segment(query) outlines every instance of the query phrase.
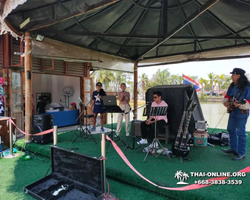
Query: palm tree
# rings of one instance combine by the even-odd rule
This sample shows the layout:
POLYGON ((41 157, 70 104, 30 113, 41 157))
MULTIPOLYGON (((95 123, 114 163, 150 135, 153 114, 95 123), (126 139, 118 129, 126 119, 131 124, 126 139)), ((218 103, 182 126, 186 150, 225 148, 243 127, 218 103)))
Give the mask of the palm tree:
POLYGON ((96 73, 98 73, 96 82, 100 82, 102 83, 104 88, 107 90, 111 89, 109 88, 110 84, 116 80, 116 78, 113 72, 111 71, 104 70, 106 71, 104 71, 100 70, 96 73))
POLYGON ((224 75, 223 78, 224 76, 222 87, 221 85, 221 89, 227 89, 231 83, 232 81, 232 80, 230 75, 224 75))
POLYGON ((169 73, 168 69, 164 69, 162 72, 159 68, 158 70, 155 75, 154 73, 153 76, 153 81, 156 82, 152 85, 165 85, 170 83, 170 71, 169 73))
POLYGON ((189 175, 184 172, 183 173, 181 169, 179 172, 178 170, 175 174, 175 177, 173 178, 176 178, 180 181, 176 184, 188 184, 184 182, 185 179, 186 181, 188 177, 189 179, 189 175))
POLYGON ((170 81, 169 84, 182 84, 183 82, 183 77, 179 75, 175 75, 173 73, 170 77, 170 81))
POLYGON ((221 75, 216 75, 215 78, 215 83, 217 83, 219 90, 220 93, 221 86, 223 85, 225 79, 225 75, 223 74, 221 75))
POLYGON ((120 84, 122 83, 126 83, 127 75, 127 73, 119 72, 114 72, 115 86, 115 91, 118 91, 119 89, 120 84))
POLYGON ((203 90, 204 92, 204 88, 206 90, 209 90, 209 84, 207 80, 202 78, 200 78, 199 81, 200 83, 203 87, 202 91, 203 90))
POLYGON ((149 80, 147 75, 144 73, 140 76, 139 77, 139 81, 141 85, 143 95, 146 91, 146 84, 147 84, 149 80))
POLYGON ((173 177, 179 179, 177 180, 181 179, 181 178, 183 174, 182 170, 180 170, 175 173, 175 177, 173 177))
POLYGON ((184 172, 182 178, 183 176, 183 182, 185 180, 186 181, 189 177, 189 175, 188 174, 184 172))
POLYGON ((212 72, 211 71, 208 75, 209 81, 209 85, 212 91, 213 91, 213 89, 215 78, 216 75, 212 72))

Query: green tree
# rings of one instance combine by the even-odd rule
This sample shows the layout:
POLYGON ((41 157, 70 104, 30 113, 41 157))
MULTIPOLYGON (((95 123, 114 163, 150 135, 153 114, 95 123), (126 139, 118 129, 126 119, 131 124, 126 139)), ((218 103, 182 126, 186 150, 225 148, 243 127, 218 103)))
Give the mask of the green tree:
POLYGON ((168 69, 164 69, 162 72, 159 68, 158 71, 154 74, 153 75, 153 79, 152 77, 153 83, 152 85, 166 85, 170 83, 170 71, 169 73, 168 69))
POLYGON ((120 85, 122 83, 126 83, 127 81, 128 74, 127 73, 119 72, 114 72, 114 80, 115 78, 114 83, 114 89, 115 91, 119 91, 120 85))
POLYGON ((223 78, 223 83, 221 87, 221 89, 226 90, 230 85, 232 81, 231 76, 229 75, 224 75, 223 78))
POLYGON ((215 80, 216 75, 212 72, 211 71, 208 75, 209 81, 210 90, 214 91, 212 90, 215 88, 213 88, 215 80))
MULTIPOLYGON (((104 70, 106 71, 100 70, 95 73, 97 73, 97 77, 96 82, 100 82, 102 83, 104 88, 106 89, 104 90, 110 90, 110 86, 115 80, 116 82, 116 78, 113 72, 112 71, 104 70)), ((92 77, 95 77, 96 74, 92 74, 91 78, 92 77)))
POLYGON ((145 90, 149 88, 146 86, 150 86, 148 84, 149 80, 148 76, 144 73, 140 76, 139 77, 139 82, 141 86, 142 94, 143 94, 147 91, 145 90))
POLYGON ((199 81, 202 86, 203 86, 202 91, 207 90, 209 90, 210 89, 209 82, 208 80, 201 78, 200 77, 199 81))
POLYGON ((170 77, 170 81, 169 84, 182 84, 183 82, 183 77, 179 75, 175 75, 173 73, 170 77))

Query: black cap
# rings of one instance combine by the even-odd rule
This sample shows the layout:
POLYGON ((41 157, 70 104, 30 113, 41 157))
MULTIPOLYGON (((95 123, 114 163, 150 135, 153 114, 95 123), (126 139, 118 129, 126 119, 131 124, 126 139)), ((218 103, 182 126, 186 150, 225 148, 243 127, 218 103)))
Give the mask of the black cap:
POLYGON ((102 87, 102 83, 100 82, 98 82, 97 81, 96 86, 99 85, 102 87))
POLYGON ((235 74, 244 75, 245 74, 245 70, 244 70, 240 68, 234 68, 232 72, 229 73, 231 74, 235 74))

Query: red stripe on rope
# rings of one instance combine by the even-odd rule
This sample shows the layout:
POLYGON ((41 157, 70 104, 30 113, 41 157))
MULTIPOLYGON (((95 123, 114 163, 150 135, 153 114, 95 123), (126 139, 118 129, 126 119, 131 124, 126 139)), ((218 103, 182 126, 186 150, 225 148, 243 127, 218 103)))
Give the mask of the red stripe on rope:
POLYGON ((53 129, 51 129, 35 134, 29 134, 23 131, 19 128, 17 126, 10 118, 10 122, 22 133, 26 135, 37 136, 43 135, 53 132, 53 129))
MULTIPOLYGON (((146 181, 155 186, 162 189, 178 191, 184 191, 198 189, 209 186, 211 185, 207 184, 209 185, 204 185, 194 184, 182 187, 175 187, 177 188, 171 187, 166 187, 160 186, 151 181, 138 172, 132 165, 128 160, 124 154, 114 141, 112 140, 107 136, 106 135, 106 139, 110 141, 117 152, 127 165, 139 176, 146 181)), ((215 178, 208 179, 208 181, 215 180, 224 180, 230 177, 217 177, 215 178)), ((250 166, 238 171, 241 172, 250 173, 250 166)))

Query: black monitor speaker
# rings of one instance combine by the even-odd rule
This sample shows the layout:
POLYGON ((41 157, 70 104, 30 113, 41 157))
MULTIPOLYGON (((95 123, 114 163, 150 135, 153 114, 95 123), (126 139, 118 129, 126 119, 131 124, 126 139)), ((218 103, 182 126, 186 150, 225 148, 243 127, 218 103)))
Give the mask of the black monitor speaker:
MULTIPOLYGON (((39 115, 34 115, 33 120, 33 125, 32 134, 40 133, 41 132, 51 129, 53 126, 53 119, 52 115, 48 114, 43 114, 39 115)), ((33 142, 40 144, 47 144, 52 142, 53 140, 53 132, 51 132, 51 133, 39 136, 33 136, 33 142)))

